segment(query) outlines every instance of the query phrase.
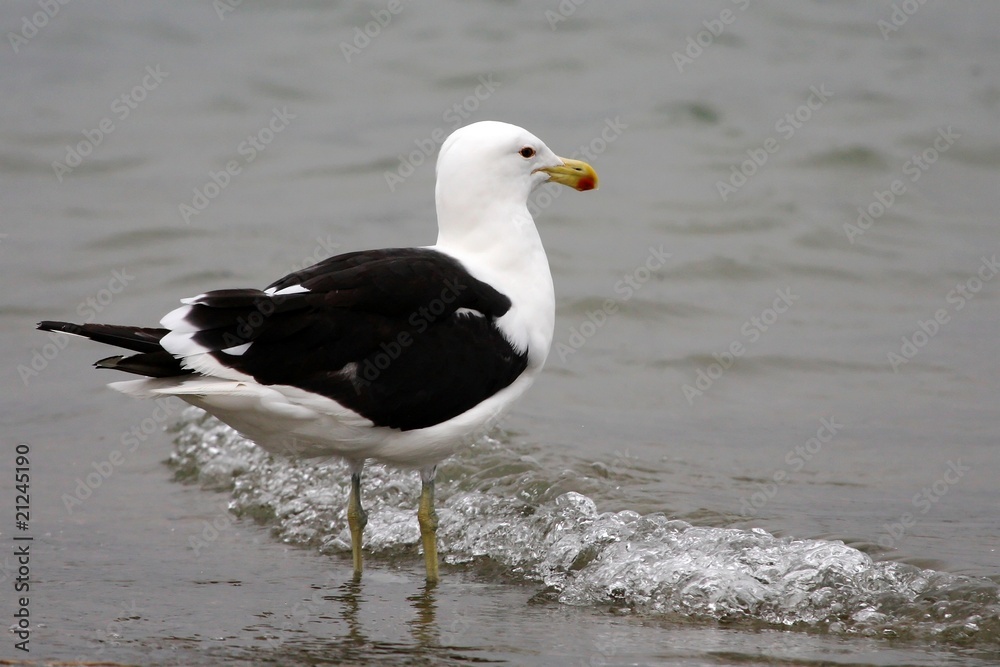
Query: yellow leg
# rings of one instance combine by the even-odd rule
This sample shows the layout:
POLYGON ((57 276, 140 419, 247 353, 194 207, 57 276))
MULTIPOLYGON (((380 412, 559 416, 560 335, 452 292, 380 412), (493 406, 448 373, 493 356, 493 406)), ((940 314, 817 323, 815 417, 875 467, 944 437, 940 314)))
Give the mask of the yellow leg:
POLYGON ((361 505, 360 488, 361 472, 353 472, 351 478, 351 488, 347 513, 349 527, 351 532, 353 562, 354 576, 360 577, 362 570, 362 550, 363 532, 367 522, 367 514, 361 505))
POLYGON ((438 518, 434 508, 434 481, 432 472, 427 476, 422 475, 422 490, 417 514, 423 545, 425 560, 427 581, 431 583, 437 582, 439 578, 436 533, 438 525, 438 518))

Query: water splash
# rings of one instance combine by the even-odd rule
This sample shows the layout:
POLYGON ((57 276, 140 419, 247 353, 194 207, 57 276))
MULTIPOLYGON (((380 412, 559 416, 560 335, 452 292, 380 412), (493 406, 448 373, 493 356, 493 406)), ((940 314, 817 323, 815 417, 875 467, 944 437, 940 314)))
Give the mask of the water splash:
MULTIPOLYGON (((658 514, 641 515, 631 511, 599 513, 591 497, 572 491, 561 492, 550 471, 489 438, 445 466, 439 477, 440 550, 450 564, 486 562, 501 566, 506 574, 543 582, 548 597, 570 605, 604 604, 626 611, 673 614, 722 621, 739 620, 871 636, 920 638, 959 644, 1000 645, 1000 587, 991 581, 918 568, 895 562, 876 562, 864 553, 840 542, 776 537, 762 530, 700 527, 658 514)), ((269 525, 279 539, 329 553, 350 551, 346 514, 349 472, 345 464, 290 461, 270 456, 221 423, 193 407, 184 413, 171 459, 179 477, 232 493, 230 510, 269 525)), ((369 464, 364 477, 364 497, 369 516, 365 547, 375 553, 415 552, 419 538, 415 514, 420 485, 418 475, 369 464)))

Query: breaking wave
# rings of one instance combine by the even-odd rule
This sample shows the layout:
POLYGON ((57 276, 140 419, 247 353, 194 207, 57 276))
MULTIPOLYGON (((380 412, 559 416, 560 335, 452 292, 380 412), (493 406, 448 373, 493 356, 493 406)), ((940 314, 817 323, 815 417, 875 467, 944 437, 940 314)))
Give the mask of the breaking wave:
MULTIPOLYGON (((1000 588, 990 580, 935 571, 895 562, 875 562, 868 554, 836 541, 776 537, 762 530, 696 526, 658 514, 641 515, 633 511, 599 512, 592 498, 577 492, 560 490, 550 471, 494 439, 487 439, 446 463, 438 475, 439 548, 446 562, 458 566, 487 565, 507 576, 537 581, 546 586, 540 595, 570 605, 609 605, 623 611, 680 615, 714 621, 746 621, 841 634, 922 639, 951 644, 1000 645, 1000 588)), ((231 493, 230 512, 268 525, 281 541, 342 555, 350 550, 346 515, 349 469, 340 462, 291 461, 268 455, 210 416, 192 407, 183 414, 170 461, 180 478, 231 493)), ((369 517, 364 548, 383 557, 415 555, 419 538, 415 512, 420 489, 419 476, 370 463, 364 475, 363 496, 369 517)))

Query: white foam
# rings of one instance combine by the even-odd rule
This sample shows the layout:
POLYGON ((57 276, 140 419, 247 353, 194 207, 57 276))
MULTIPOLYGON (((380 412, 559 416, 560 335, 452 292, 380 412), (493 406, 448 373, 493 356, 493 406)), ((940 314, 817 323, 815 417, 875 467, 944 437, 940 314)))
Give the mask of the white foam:
MULTIPOLYGON (((1000 587, 992 581, 930 570, 894 562, 876 562, 867 554, 837 541, 776 537, 764 531, 696 526, 658 514, 641 515, 633 511, 599 512, 593 500, 577 492, 559 493, 558 475, 488 438, 443 465, 467 473, 444 475, 459 481, 438 484, 439 548, 447 562, 473 564, 484 558, 501 565, 513 577, 525 577, 545 585, 560 602, 573 605, 611 605, 623 611, 680 615, 712 621, 742 620, 831 632, 886 637, 905 636, 996 644, 1000 635, 1000 587)), ((171 461, 207 485, 233 491, 232 508, 237 514, 269 508, 275 535, 283 541, 314 545, 324 552, 350 552, 346 515, 350 468, 339 461, 318 467, 315 462, 272 459, 226 426, 196 410, 187 411, 171 461)), ((365 535, 367 550, 393 557, 419 541, 415 511, 420 488, 419 475, 369 464, 363 478, 369 520, 365 535)))

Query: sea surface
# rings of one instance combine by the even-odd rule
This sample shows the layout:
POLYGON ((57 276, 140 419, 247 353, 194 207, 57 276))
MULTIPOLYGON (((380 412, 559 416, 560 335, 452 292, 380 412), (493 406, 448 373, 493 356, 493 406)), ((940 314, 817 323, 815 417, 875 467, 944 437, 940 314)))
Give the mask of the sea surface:
POLYGON ((0 660, 145 665, 351 664, 676 665, 993 665, 1000 662, 1000 219, 1000 4, 985 2, 555 2, 49 2, 34 0, 0 4, 0 212, 0 369, 3 379, 0 499, 0 660), (587 159, 602 176, 598 192, 542 189, 531 202, 558 291, 555 343, 544 374, 495 432, 439 469, 442 582, 426 587, 415 519, 417 475, 371 465, 363 486, 369 513, 365 577, 352 582, 345 514, 348 476, 341 463, 270 459, 220 424, 176 402, 136 402, 103 387, 120 376, 90 368, 109 348, 33 330, 43 318, 153 325, 182 298, 215 288, 259 285, 332 254, 371 247, 425 245, 435 241, 433 160, 445 134, 485 118, 522 124, 562 155, 587 159), (28 567, 28 590, 17 591, 20 566, 28 567), (15 468, 27 468, 27 488, 17 489, 15 468))

